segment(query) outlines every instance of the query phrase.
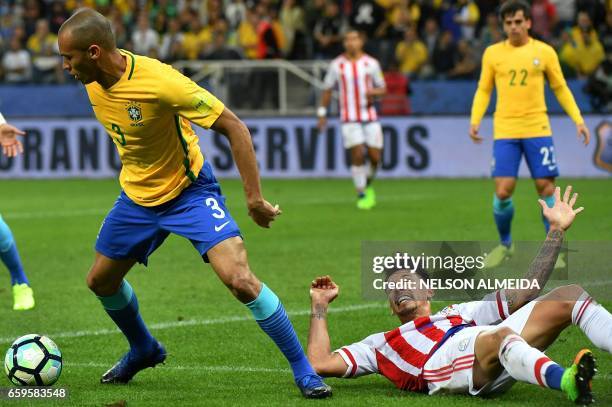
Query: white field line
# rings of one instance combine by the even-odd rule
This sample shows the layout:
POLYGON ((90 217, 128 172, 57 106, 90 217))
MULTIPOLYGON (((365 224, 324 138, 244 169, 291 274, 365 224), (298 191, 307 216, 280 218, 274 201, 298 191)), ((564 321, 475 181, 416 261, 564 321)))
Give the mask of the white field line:
MULTIPOLYGON (((231 316, 212 319, 192 319, 181 321, 172 321, 149 324, 150 330, 162 330, 193 326, 201 326, 223 324, 237 322, 253 321, 252 316, 231 316)), ((54 339, 61 338, 65 339, 95 336, 102 336, 121 333, 118 329, 102 329, 98 330, 68 331, 44 334, 54 339)), ((337 313, 352 312, 366 309, 379 308, 384 307, 379 303, 369 303, 365 304, 353 305, 344 307, 332 308, 328 311, 331 313, 337 313)), ((310 315, 310 310, 302 310, 298 311, 291 311, 287 313, 291 317, 310 315)), ((17 337, 0 337, 0 343, 12 343, 17 337)))
MULTIPOLYGON (((286 374, 291 372, 291 369, 271 368, 262 368, 242 366, 226 366, 222 365, 218 366, 208 366, 202 365, 194 366, 172 365, 164 365, 161 369, 168 370, 176 370, 181 371, 185 370, 192 371, 222 372, 255 373, 279 373, 286 374)), ((75 362, 68 362, 63 365, 67 368, 102 368, 106 369, 110 366, 108 364, 89 362, 85 363, 75 362)))

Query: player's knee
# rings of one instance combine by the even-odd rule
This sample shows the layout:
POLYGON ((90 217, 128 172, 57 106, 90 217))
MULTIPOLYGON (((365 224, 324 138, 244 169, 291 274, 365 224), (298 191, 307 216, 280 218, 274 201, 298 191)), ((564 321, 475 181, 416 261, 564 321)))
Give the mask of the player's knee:
POLYGON ((553 313, 559 318, 565 320, 571 320, 571 315, 576 302, 585 291, 580 285, 576 284, 569 285, 558 287, 552 290, 549 294, 551 300, 553 300, 555 305, 554 310, 557 312, 553 313))
POLYGON ((109 296, 114 294, 118 291, 119 286, 112 282, 106 282, 102 280, 97 276, 93 273, 89 273, 86 279, 86 283, 89 289, 96 295, 101 297, 104 296, 109 296))
POLYGON ((516 335, 516 332, 511 329, 512 328, 506 327, 500 327, 493 331, 493 337, 494 341, 500 345, 503 341, 504 339, 510 335, 516 335))
POLYGON ((229 280, 227 286, 238 299, 249 301, 257 297, 260 284, 256 277, 251 273, 247 265, 246 269, 234 273, 229 280))
POLYGON ((498 187, 495 193, 498 199, 500 200, 504 200, 508 199, 512 197, 512 192, 510 189, 503 187, 498 187))
POLYGON ((547 183, 537 184, 537 186, 538 194, 543 197, 553 196, 552 195, 554 194, 555 187, 554 183, 550 182, 545 182, 547 183))

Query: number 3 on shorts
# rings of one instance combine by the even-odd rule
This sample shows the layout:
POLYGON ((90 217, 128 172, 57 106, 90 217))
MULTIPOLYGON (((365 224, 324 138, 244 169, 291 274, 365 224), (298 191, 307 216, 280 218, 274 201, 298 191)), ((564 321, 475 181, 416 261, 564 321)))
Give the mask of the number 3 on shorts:
POLYGON ((212 211, 213 211, 212 216, 217 219, 221 219, 225 218, 226 215, 224 211, 218 204, 217 200, 214 198, 210 197, 205 200, 205 202, 206 206, 210 207, 212 211))

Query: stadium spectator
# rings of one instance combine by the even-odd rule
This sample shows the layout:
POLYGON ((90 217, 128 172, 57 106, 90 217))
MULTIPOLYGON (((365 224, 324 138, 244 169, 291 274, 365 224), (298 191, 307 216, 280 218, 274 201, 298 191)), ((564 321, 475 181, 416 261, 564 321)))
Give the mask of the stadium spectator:
POLYGON ((454 42, 452 33, 449 31, 444 31, 439 38, 432 58, 432 63, 438 79, 445 79, 449 71, 450 71, 454 68, 456 55, 456 46, 454 42))
POLYGON ((176 18, 171 18, 168 22, 168 31, 163 35, 159 53, 160 59, 166 62, 173 62, 182 58, 183 56, 183 45, 184 35, 180 29, 180 21, 176 18))
POLYGON ((500 28, 496 14, 491 13, 486 16, 486 24, 481 31, 480 38, 480 44, 483 51, 488 46, 503 40, 504 36, 500 28))
POLYGON ((412 27, 406 31, 404 40, 397 45, 396 50, 396 60, 402 73, 412 78, 416 77, 420 71, 422 67, 427 61, 428 56, 427 52, 427 48, 423 42, 419 40, 416 32, 416 28, 412 27))
POLYGON ((560 35, 560 43, 557 51, 559 56, 560 63, 564 76, 568 78, 572 78, 576 76, 575 66, 576 64, 576 49, 575 44, 572 40, 570 33, 570 30, 564 30, 560 35))
POLYGON ((423 42, 426 46, 428 53, 430 57, 432 56, 439 38, 440 36, 440 32, 438 24, 436 20, 430 17, 425 23, 422 35, 423 42))
POLYGON ((212 42, 212 32, 209 26, 204 27, 200 19, 199 15, 192 11, 190 15, 189 26, 189 30, 184 34, 183 43, 184 56, 190 60, 196 60, 201 54, 212 42))
POLYGON ((477 4, 472 0, 457 0, 457 11, 454 17, 455 23, 459 24, 461 28, 461 37, 470 41, 474 39, 476 26, 480 18, 480 14, 477 4))
POLYGON ((246 17, 240 24, 238 28, 238 43, 243 50, 248 59, 257 59, 257 46, 258 42, 257 29, 258 19, 254 9, 248 9, 246 12, 246 17))
POLYGON ((457 18, 459 11, 458 7, 454 3, 449 0, 443 0, 441 7, 440 23, 443 31, 450 31, 453 37, 454 41, 456 41, 461 38, 462 34, 461 25, 458 23, 457 18))
POLYGON ((556 10, 557 18, 557 34, 563 30, 572 26, 574 22, 574 20, 576 13, 576 0, 549 0, 554 6, 556 10))
POLYGON ((598 26, 604 23, 606 11, 606 7, 602 0, 576 0, 576 13, 584 12, 590 17, 594 25, 598 26))
POLYGON ((612 53, 612 9, 609 9, 606 15, 606 24, 602 25, 601 29, 599 33, 599 37, 602 44, 606 53, 612 53))
MULTIPOLYGON (((250 97, 251 105, 254 109, 265 107, 276 109, 279 105, 278 90, 278 76, 276 70, 272 69, 263 69, 258 71, 254 71, 251 75, 252 88, 250 97)), ((256 55, 257 59, 275 59, 280 57, 280 50, 279 43, 271 23, 268 9, 265 4, 261 3, 255 9, 253 22, 256 28, 257 38, 256 55)))
POLYGON ((225 17, 227 20, 231 30, 237 30, 240 25, 246 18, 247 8, 243 0, 229 0, 229 4, 227 4, 224 11, 225 13, 225 17))
POLYGON ((590 101, 594 111, 600 113, 608 114, 612 113, 612 54, 608 54, 607 58, 589 78, 585 87, 585 91, 590 95, 590 101))
POLYGON ((284 0, 282 6, 280 14, 280 20, 285 41, 282 51, 283 55, 289 59, 307 59, 305 38, 306 27, 304 23, 304 11, 300 4, 295 0, 284 0))
POLYGON ((175 1, 165 0, 158 0, 151 6, 150 13, 150 18, 155 22, 159 15, 164 15, 167 20, 173 19, 178 17, 178 9, 175 1))
POLYGON ((273 6, 264 6, 263 3, 260 7, 262 15, 269 23, 273 32, 276 44, 278 48, 278 58, 284 57, 283 50, 285 46, 286 41, 283 28, 279 18, 279 14, 277 8, 273 6))
POLYGON ((381 32, 381 26, 384 26, 385 22, 385 9, 373 0, 356 0, 353 4, 352 12, 349 18, 350 26, 365 34, 367 39, 370 40, 370 44, 365 47, 370 48, 375 47, 373 40, 378 36, 376 34, 381 32))
POLYGON ((460 39, 457 44, 457 48, 456 61, 452 69, 449 71, 447 75, 449 79, 474 79, 476 76, 478 68, 478 60, 474 50, 466 39, 460 39))
POLYGON ((38 20, 42 17, 41 3, 36 0, 25 0, 23 7, 23 14, 22 19, 26 34, 28 38, 33 35, 36 29, 36 24, 38 20))
POLYGON ((204 59, 209 60, 238 60, 243 58, 239 50, 233 47, 230 47, 227 43, 226 30, 222 29, 216 29, 213 34, 213 43, 210 48, 208 53, 204 55, 204 59))
POLYGON ((339 6, 336 1, 327 1, 324 11, 324 15, 317 23, 314 28, 315 50, 315 58, 322 59, 330 59, 342 52, 342 37, 345 27, 340 11, 339 6))
POLYGON ((33 71, 33 78, 36 83, 51 83, 55 82, 59 83, 63 82, 63 76, 57 43, 57 36, 49 32, 49 22, 43 18, 37 21, 35 33, 27 40, 27 48, 32 57, 33 71))
POLYGON ((570 67, 581 77, 586 77, 593 73, 604 59, 605 55, 603 47, 599 40, 597 32, 593 27, 588 12, 582 11, 578 13, 576 28, 575 26, 570 32, 571 41, 564 41, 563 45, 560 52, 560 57, 566 65, 570 67))
POLYGON ((31 80, 31 62, 30 55, 27 50, 24 49, 20 40, 17 36, 13 36, 10 41, 9 50, 4 55, 2 61, 2 67, 4 74, 4 78, 7 83, 18 84, 26 83, 31 80))
POLYGON ((115 18, 111 20, 112 29, 115 36, 117 47, 124 49, 133 49, 133 48, 130 36, 124 23, 122 15, 117 14, 115 18))
POLYGON ((552 34, 557 23, 557 14, 555 6, 548 0, 533 0, 531 10, 532 32, 538 37, 546 41, 550 41, 552 34))
POLYGON ((63 23, 69 16, 64 6, 64 2, 56 0, 51 5, 51 9, 48 18, 49 22, 50 31, 57 35, 59 28, 63 23))
POLYGON ((159 50, 159 36, 157 32, 151 28, 147 14, 143 12, 138 17, 138 24, 137 29, 133 32, 132 37, 133 51, 137 54, 153 57, 157 57, 159 50))

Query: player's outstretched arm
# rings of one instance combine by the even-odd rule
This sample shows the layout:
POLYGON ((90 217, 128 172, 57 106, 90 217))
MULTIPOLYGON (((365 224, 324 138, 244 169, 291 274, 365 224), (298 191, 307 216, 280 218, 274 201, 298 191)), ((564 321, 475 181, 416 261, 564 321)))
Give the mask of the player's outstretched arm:
POLYGON ((8 157, 14 157, 19 154, 23 153, 23 147, 21 141, 16 137, 25 135, 25 132, 5 122, 1 114, 0 115, 0 144, 2 147, 2 153, 8 157))
POLYGON ((255 153, 250 133, 245 124, 230 110, 226 107, 211 127, 211 128, 227 137, 230 143, 234 159, 241 176, 246 197, 249 214, 255 222, 262 227, 268 228, 274 219, 282 213, 278 205, 274 206, 264 199, 261 190, 260 180, 255 153))
POLYGON ((557 186, 554 193, 555 203, 553 207, 549 208, 544 200, 539 200, 544 216, 550 223, 550 228, 546 238, 536 257, 531 264, 525 278, 531 280, 537 280, 540 289, 526 290, 506 290, 506 297, 510 313, 512 313, 520 308, 526 303, 536 298, 540 293, 546 284, 552 272, 563 243, 565 233, 571 226, 577 214, 583 211, 584 207, 574 208, 578 197, 577 193, 572 194, 572 186, 568 186, 564 193, 563 198, 561 198, 561 188, 557 186))
POLYGON ((311 284, 310 292, 311 300, 311 315, 307 354, 310 361, 317 373, 324 376, 342 377, 347 370, 348 366, 339 354, 331 352, 331 347, 327 324, 327 315, 329 304, 338 296, 339 288, 328 275, 322 277, 317 277, 311 284))

